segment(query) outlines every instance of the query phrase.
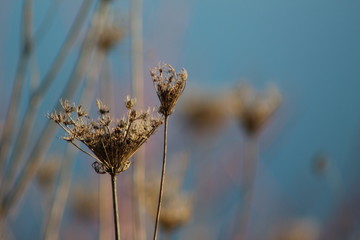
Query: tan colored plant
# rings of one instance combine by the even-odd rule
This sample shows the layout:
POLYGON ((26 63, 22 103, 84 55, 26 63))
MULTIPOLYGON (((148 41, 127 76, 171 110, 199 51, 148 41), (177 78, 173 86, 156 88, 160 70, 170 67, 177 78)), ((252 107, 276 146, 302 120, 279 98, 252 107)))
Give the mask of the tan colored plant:
POLYGON ((95 120, 89 118, 88 114, 81 105, 72 105, 66 100, 60 102, 64 111, 50 113, 48 117, 65 130, 67 134, 63 139, 72 144, 80 150, 96 160, 92 165, 96 172, 100 174, 107 173, 111 175, 115 231, 116 239, 120 239, 120 229, 118 217, 118 212, 116 186, 116 176, 129 168, 131 156, 139 149, 163 122, 162 117, 153 117, 150 111, 138 111, 134 109, 135 100, 128 97, 125 102, 127 113, 126 117, 118 120, 114 119, 109 115, 110 109, 98 99, 97 103, 99 118, 95 120), (90 151, 84 150, 77 142, 84 144, 90 151))
POLYGON ((168 121, 169 116, 173 113, 176 104, 179 98, 184 91, 187 80, 188 75, 186 70, 182 68, 182 71, 177 73, 171 65, 167 64, 159 64, 159 66, 149 70, 154 84, 155 89, 160 101, 160 106, 159 111, 164 117, 164 135, 163 158, 162 171, 161 176, 160 187, 157 212, 156 216, 154 234, 153 239, 156 240, 158 233, 158 227, 160 216, 162 199, 166 167, 167 143, 168 121))

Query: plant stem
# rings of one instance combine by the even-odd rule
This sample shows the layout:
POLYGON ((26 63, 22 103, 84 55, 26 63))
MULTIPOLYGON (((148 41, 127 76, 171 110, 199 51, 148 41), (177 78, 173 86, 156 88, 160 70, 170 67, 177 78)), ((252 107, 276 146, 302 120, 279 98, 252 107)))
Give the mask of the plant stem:
MULTIPOLYGON (((141 108, 143 107, 143 102, 144 94, 143 90, 144 86, 143 79, 144 79, 143 72, 143 45, 142 22, 142 0, 130 0, 130 55, 131 71, 131 87, 132 97, 137 98, 137 106, 141 108)), ((145 201, 143 191, 145 179, 145 165, 144 161, 145 155, 145 146, 143 146, 134 157, 134 170, 133 174, 134 196, 133 213, 135 220, 135 226, 133 229, 133 237, 137 240, 145 240, 146 237, 144 213, 145 201)))
POLYGON ((253 199, 253 195, 256 177, 257 168, 257 164, 258 146, 256 136, 248 136, 247 143, 244 169, 245 169, 244 179, 245 189, 245 197, 241 215, 239 216, 239 220, 235 222, 235 224, 239 222, 239 227, 237 232, 238 236, 235 231, 235 238, 241 240, 245 240, 247 237, 247 229, 250 216, 250 212, 252 204, 253 199))
POLYGON ((113 203, 114 218, 115 234, 115 238, 116 240, 120 240, 120 227, 119 222, 118 205, 117 198, 116 181, 116 176, 115 174, 111 174, 112 191, 113 203))
POLYGON ((157 212, 155 225, 154 234, 153 240, 155 240, 157 239, 158 231, 158 227, 160 215, 162 199, 163 193, 165 176, 166 166, 167 145, 167 139, 168 117, 170 116, 165 116, 164 131, 164 138, 163 157, 162 173, 161 178, 159 195, 157 212))

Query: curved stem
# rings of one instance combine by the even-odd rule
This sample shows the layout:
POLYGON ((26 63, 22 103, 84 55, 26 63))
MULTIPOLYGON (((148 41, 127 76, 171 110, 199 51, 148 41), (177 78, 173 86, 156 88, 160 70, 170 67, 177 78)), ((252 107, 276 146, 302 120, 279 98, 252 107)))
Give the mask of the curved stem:
POLYGON ((118 205, 117 198, 116 181, 116 175, 114 174, 111 175, 112 190, 113 204, 114 218, 115 234, 115 238, 116 240, 120 240, 120 227, 119 222, 118 205))
POLYGON ((162 199, 163 193, 165 176, 166 166, 167 145, 167 135, 168 121, 168 117, 170 116, 165 116, 164 131, 164 140, 163 155, 163 159, 162 172, 160 186, 159 196, 158 203, 156 219, 154 233, 153 240, 155 240, 157 239, 158 231, 158 227, 160 215, 162 199))

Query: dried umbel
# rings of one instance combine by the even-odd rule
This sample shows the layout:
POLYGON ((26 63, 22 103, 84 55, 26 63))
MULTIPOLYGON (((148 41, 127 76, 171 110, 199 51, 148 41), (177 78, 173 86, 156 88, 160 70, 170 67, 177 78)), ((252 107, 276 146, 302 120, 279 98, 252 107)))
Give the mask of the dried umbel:
POLYGON ((63 139, 69 142, 96 160, 92 165, 97 173, 103 174, 108 173, 113 176, 129 168, 130 164, 129 159, 154 132, 163 121, 160 117, 152 117, 150 110, 144 112, 134 110, 134 100, 128 97, 125 103, 127 110, 127 116, 119 120, 114 119, 109 116, 110 109, 98 99, 97 103, 99 118, 95 120, 89 118, 87 113, 81 105, 72 105, 66 100, 61 102, 63 112, 54 112, 49 114, 49 118, 59 125, 68 133, 63 139), (82 143, 90 149, 92 153, 82 149, 76 142, 77 141, 82 143))
POLYGON ((177 73, 171 65, 167 64, 159 64, 159 66, 154 68, 150 70, 151 77, 152 77, 155 89, 158 96, 161 104, 159 112, 165 116, 169 116, 174 110, 174 108, 178 99, 181 95, 185 87, 188 75, 186 70, 182 68, 182 71, 177 73))
POLYGON ((104 26, 104 28, 99 35, 97 41, 97 45, 99 49, 100 50, 106 52, 110 50, 112 48, 119 42, 120 42, 123 37, 124 37, 124 30, 119 27, 115 25, 107 24, 109 25, 104 26))
POLYGON ((320 230, 321 230, 319 225, 315 220, 311 219, 298 219, 298 220, 291 222, 287 223, 283 228, 278 230, 271 239, 278 240, 316 240, 320 239, 320 230))
POLYGON ((71 196, 70 201, 70 205, 72 209, 72 210, 78 218, 87 221, 96 219, 98 216, 99 208, 98 210, 98 205, 99 197, 97 192, 93 190, 91 185, 87 184, 85 184, 89 187, 84 187, 85 183, 77 185, 76 185, 71 196))
POLYGON ((267 121, 270 117, 277 109, 281 102, 281 95, 277 88, 272 87, 263 92, 258 93, 246 85, 241 85, 234 90, 232 94, 230 94, 229 105, 231 108, 230 110, 241 123, 245 130, 248 135, 256 134, 267 121))
POLYGON ((38 171, 36 178, 37 182, 38 183, 40 188, 46 192, 48 192, 52 188, 54 183, 56 179, 56 175, 59 170, 60 167, 59 160, 58 156, 54 156, 51 160, 44 162, 38 171))
MULTIPOLYGON (((170 179, 167 183, 165 191, 163 196, 161 212, 159 220, 159 224, 164 231, 168 231, 170 232, 184 225, 191 219, 193 207, 193 203, 190 195, 185 193, 181 191, 179 184, 176 179, 170 179)), ((146 194, 148 206, 150 213, 155 215, 153 207, 156 203, 158 199, 158 189, 154 188, 153 184, 146 189, 146 194)))
POLYGON ((160 217, 160 226, 166 231, 172 231, 175 229, 180 227, 189 221, 192 215, 192 203, 188 195, 178 195, 174 196, 170 196, 168 199, 167 196, 164 196, 164 200, 160 217))
POLYGON ((227 113, 224 107, 225 103, 226 104, 224 99, 214 94, 203 94, 196 92, 186 97, 188 98, 185 100, 181 110, 182 116, 187 128, 188 129, 197 136, 205 136, 207 137, 212 134, 216 133, 224 126, 227 119, 227 113))

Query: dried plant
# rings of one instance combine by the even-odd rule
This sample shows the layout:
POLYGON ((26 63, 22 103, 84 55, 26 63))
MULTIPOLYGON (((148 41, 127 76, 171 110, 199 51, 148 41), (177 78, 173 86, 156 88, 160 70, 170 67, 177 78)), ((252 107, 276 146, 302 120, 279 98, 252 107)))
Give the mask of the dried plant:
POLYGON ((271 239, 282 240, 316 240, 320 239, 320 232, 321 230, 319 224, 314 219, 308 218, 303 218, 305 219, 300 219, 286 223, 283 227, 274 232, 273 236, 271 236, 271 239))
POLYGON ((246 231, 249 219, 253 195, 257 164, 258 148, 258 133, 264 125, 277 109, 281 102, 281 95, 278 89, 274 87, 269 88, 264 92, 255 92, 253 89, 246 85, 243 84, 234 89, 230 95, 228 107, 230 112, 240 122, 247 136, 246 142, 247 146, 245 147, 246 151, 244 161, 244 186, 245 198, 241 213, 237 215, 234 223, 238 225, 234 231, 241 233, 237 238, 242 240, 246 239, 246 231))
MULTIPOLYGON (((192 215, 193 202, 191 197, 189 194, 182 192, 181 187, 180 179, 170 178, 167 182, 163 197, 162 211, 161 212, 159 222, 161 228, 165 231, 170 234, 175 230, 183 225, 189 221, 192 215)), ((154 184, 149 185, 146 189, 145 194, 147 198, 147 205, 149 210, 152 215, 156 214, 152 205, 156 204, 157 200, 158 189, 154 188, 154 184)))
POLYGON ((150 70, 150 72, 154 85, 155 89, 160 101, 160 106, 159 111, 164 117, 164 137, 163 156, 163 160, 161 178, 157 212, 153 239, 156 240, 158 233, 158 227, 161 209, 162 197, 163 193, 166 165, 167 144, 168 120, 169 116, 173 113, 175 106, 179 98, 183 92, 185 87, 188 75, 186 70, 182 68, 182 71, 177 73, 171 65, 167 64, 159 64, 158 66, 150 70))
POLYGON ((41 190, 43 190, 46 194, 53 187, 55 180, 55 179, 57 175, 56 174, 59 170, 60 166, 59 162, 59 158, 55 155, 53 158, 46 162, 42 164, 42 165, 39 169, 36 178, 37 182, 41 190))
POLYGON ((123 39, 125 35, 125 33, 124 29, 123 29, 112 22, 106 22, 103 27, 103 29, 98 36, 96 44, 99 50, 105 53, 112 49, 115 45, 123 39))
POLYGON ((242 125, 245 131, 248 135, 252 135, 257 133, 277 109, 281 102, 281 95, 277 88, 273 87, 269 88, 264 92, 257 93, 253 89, 246 85, 242 84, 235 89, 230 96, 229 103, 231 109, 230 110, 232 113, 239 121, 242 125))
POLYGON ((186 98, 183 105, 181 109, 182 117, 187 129, 196 136, 203 136, 208 137, 208 136, 217 132, 225 125, 227 118, 227 112, 224 107, 227 103, 223 97, 213 94, 203 94, 197 91, 186 98))
POLYGON ((159 112, 165 116, 171 115, 173 111, 178 99, 181 95, 185 87, 188 75, 186 70, 182 68, 182 71, 177 73, 171 65, 167 64, 159 64, 159 66, 154 68, 150 70, 151 77, 152 77, 155 89, 160 101, 161 106, 160 107, 159 112))
POLYGON ((68 133, 63 139, 69 142, 96 160, 92 165, 97 173, 101 174, 108 173, 111 175, 116 175, 121 172, 126 170, 130 165, 129 159, 154 132, 162 122, 161 117, 152 117, 149 110, 146 112, 136 111, 134 108, 134 99, 127 98, 125 104, 128 110, 127 117, 119 120, 112 119, 109 115, 110 109, 98 99, 97 102, 98 111, 100 116, 97 120, 93 120, 88 117, 88 114, 81 105, 72 105, 66 100, 61 102, 64 112, 55 112, 50 114, 49 118, 59 125, 68 133), (75 141, 76 139, 88 147, 92 153, 82 149, 75 141))
POLYGON ((63 112, 52 112, 48 117, 56 123, 67 132, 67 136, 62 138, 72 144, 80 150, 96 160, 92 165, 96 172, 100 174, 107 173, 111 175, 115 231, 116 239, 120 239, 120 230, 118 218, 118 212, 116 186, 116 178, 117 174, 128 169, 130 165, 130 158, 146 141, 163 121, 161 117, 153 117, 150 111, 137 111, 134 109, 135 99, 126 98, 125 104, 127 111, 127 116, 121 119, 117 120, 110 117, 110 109, 98 99, 97 103, 99 118, 95 120, 89 118, 88 114, 81 105, 72 105, 66 100, 61 102, 63 112), (91 152, 81 148, 75 141, 79 141, 89 148, 91 152))

